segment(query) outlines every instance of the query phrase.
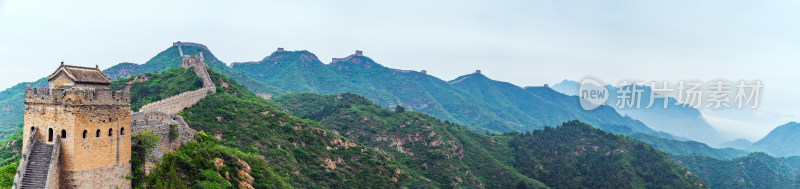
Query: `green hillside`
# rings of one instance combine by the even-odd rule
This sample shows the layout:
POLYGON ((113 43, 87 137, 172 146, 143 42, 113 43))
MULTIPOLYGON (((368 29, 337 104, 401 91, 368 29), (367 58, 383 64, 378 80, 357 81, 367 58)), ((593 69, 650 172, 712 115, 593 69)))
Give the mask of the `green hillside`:
POLYGON ((522 173, 557 188, 582 188, 588 186, 599 188, 704 188, 702 181, 672 160, 663 153, 644 143, 632 139, 601 131, 586 124, 575 121, 569 121, 556 128, 548 128, 527 133, 511 133, 512 138, 509 144, 514 150, 516 167, 522 173))
POLYGON ((739 188, 746 189, 765 188, 763 189, 792 188, 796 188, 800 187, 800 165, 794 159, 776 158, 770 156, 764 153, 752 153, 750 155, 730 160, 720 160, 712 158, 699 156, 671 156, 673 158, 699 177, 711 188, 727 188, 734 189, 739 188))
POLYGON ((1 92, 0 93, 0 140, 6 139, 22 127, 24 114, 24 92, 26 88, 35 88, 48 87, 47 79, 43 78, 34 82, 23 82, 1 92))
POLYGON ((244 152, 262 155, 269 165, 277 165, 271 169, 281 177, 286 177, 287 184, 303 188, 325 187, 342 188, 398 188, 404 183, 420 178, 385 153, 350 141, 321 126, 316 122, 295 117, 283 112, 280 108, 257 96, 238 83, 216 72, 210 71, 211 78, 217 85, 217 93, 203 99, 198 103, 181 113, 192 128, 220 138, 223 145, 236 148, 244 152))
POLYGON ((662 137, 672 137, 667 134, 653 131, 640 122, 620 115, 612 108, 606 107, 591 111, 581 109, 576 99, 554 91, 528 90, 508 83, 491 80, 480 74, 469 74, 448 82, 421 72, 391 69, 383 66, 368 57, 353 55, 339 59, 329 64, 324 64, 313 54, 307 51, 283 51, 276 52, 257 62, 232 64, 233 69, 246 74, 258 81, 292 92, 313 92, 327 94, 350 92, 364 96, 376 103, 385 107, 403 106, 411 110, 419 111, 433 116, 437 118, 467 125, 475 131, 499 133, 513 131, 528 131, 558 124, 570 120, 578 120, 595 125, 602 129, 610 132, 630 134, 640 132, 662 137))
POLYGON ((167 98, 185 92, 200 89, 203 84, 201 79, 192 71, 188 69, 178 68, 172 68, 159 73, 147 73, 134 75, 128 78, 119 79, 112 81, 110 88, 113 90, 121 90, 128 89, 131 94, 131 111, 138 111, 143 105, 167 98))
POLYGON ((514 132, 498 136, 483 135, 454 124, 440 121, 427 115, 397 107, 394 111, 380 107, 363 97, 349 93, 330 95, 304 93, 279 96, 273 100, 295 115, 314 120, 348 138, 388 152, 410 168, 436 182, 440 187, 461 186, 479 186, 491 188, 501 188, 521 186, 538 186, 542 184, 556 188, 577 188, 591 186, 602 188, 702 188, 702 181, 662 153, 648 145, 629 138, 607 133, 576 121, 568 122, 559 127, 525 133, 514 132))
POLYGON ((475 133, 462 126, 444 122, 419 112, 398 110, 393 111, 383 108, 360 96, 350 93, 331 95, 323 95, 308 93, 281 95, 273 100, 285 108, 293 115, 318 121, 324 126, 360 143, 385 151, 410 168, 435 182, 437 187, 448 188, 452 187, 481 186, 488 188, 510 188, 521 184, 532 187, 545 187, 541 183, 520 174, 506 164, 513 159, 508 154, 511 149, 505 144, 485 135, 475 133))
POLYGON ((692 141, 683 141, 661 138, 639 133, 628 136, 634 139, 647 143, 664 152, 674 155, 683 155, 681 156, 695 155, 713 158, 723 160, 727 160, 749 155, 749 152, 731 148, 713 148, 703 143, 692 141))
POLYGON ((255 155, 244 153, 232 148, 221 145, 217 139, 200 132, 196 136, 196 142, 190 142, 182 146, 175 152, 165 154, 158 165, 152 170, 145 180, 147 188, 245 188, 249 186, 255 188, 291 188, 283 179, 274 173, 264 160, 255 155))

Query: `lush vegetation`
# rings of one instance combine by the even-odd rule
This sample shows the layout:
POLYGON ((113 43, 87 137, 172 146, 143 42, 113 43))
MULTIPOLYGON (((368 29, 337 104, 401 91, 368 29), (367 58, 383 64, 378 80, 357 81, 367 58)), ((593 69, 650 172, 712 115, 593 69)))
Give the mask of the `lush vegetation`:
POLYGON ((531 187, 547 185, 556 188, 582 188, 591 186, 601 188, 703 188, 702 181, 662 153, 647 144, 626 137, 608 133, 576 121, 568 122, 558 127, 524 133, 513 132, 498 136, 478 134, 462 126, 438 120, 427 115, 395 107, 394 111, 376 105, 365 98, 352 94, 323 95, 306 93, 279 96, 273 100, 295 115, 318 121, 324 126, 334 130, 346 137, 388 152, 412 169, 433 181, 440 187, 481 186, 490 188, 531 187))
POLYGON ((712 158, 699 156, 672 156, 672 158, 679 162, 690 170, 694 174, 703 179, 709 188, 751 189, 760 188, 768 189, 785 188, 800 188, 800 157, 780 158, 775 158, 760 152, 758 153, 753 153, 747 156, 729 160, 720 160, 712 158))
POLYGON ((22 142, 22 130, 18 129, 11 137, 6 139, 1 143, 0 150, 0 188, 10 188, 13 184, 13 180, 16 173, 18 167, 21 154, 22 142))
POLYGON ((142 188, 146 178, 145 167, 146 162, 150 155, 151 150, 160 142, 160 136, 156 135, 150 130, 147 130, 143 132, 132 137, 132 141, 135 142, 132 146, 131 156, 132 174, 129 178, 132 180, 132 185, 136 188, 142 188))
POLYGON ((128 88, 131 93, 131 110, 136 111, 144 105, 150 103, 160 100, 185 92, 195 90, 202 88, 202 80, 192 71, 188 69, 178 68, 173 68, 161 73, 147 73, 136 75, 126 79, 122 79, 114 80, 111 85, 112 90, 121 90, 128 88))
MULTIPOLYGON (((403 107, 397 106, 394 111, 378 106, 365 98, 351 93, 327 95, 303 93, 282 95, 273 100, 279 104, 294 115, 314 120, 344 136, 364 144, 387 152, 410 168, 434 182, 436 187, 446 188, 482 186, 488 188, 510 188, 518 186, 524 186, 540 188, 545 186, 541 183, 518 173, 505 163, 511 160, 509 147, 487 135, 478 134, 462 126, 439 120, 419 112, 405 111, 403 107)), ((408 183, 413 187, 424 183, 408 183)))
POLYGON ((523 174, 541 181, 556 188, 586 188, 590 186, 594 188, 703 188, 703 183, 697 176, 693 175, 661 152, 646 144, 626 137, 604 132, 586 124, 575 121, 565 123, 558 127, 523 133, 513 133, 507 134, 513 137, 509 143, 514 150, 515 166, 523 174))
POLYGON ((593 111, 585 111, 579 105, 576 97, 571 97, 554 91, 548 88, 523 88, 504 82, 494 81, 480 74, 469 74, 448 82, 420 72, 398 70, 385 67, 364 56, 355 56, 341 59, 330 64, 324 64, 313 54, 307 51, 284 51, 274 53, 258 62, 232 65, 234 69, 248 75, 255 80, 292 92, 313 92, 325 94, 333 94, 347 92, 359 94, 385 107, 393 107, 400 105, 408 109, 422 112, 443 120, 447 120, 468 125, 472 129, 482 133, 486 131, 496 133, 515 131, 528 131, 542 128, 546 125, 556 125, 569 120, 578 120, 592 124, 606 131, 629 134, 640 132, 665 137, 669 136, 651 130, 640 122, 620 115, 612 108, 605 106, 593 111))
POLYGON ((43 78, 33 82, 23 82, 1 92, 0 93, 0 141, 1 141, 11 136, 22 127, 23 123, 24 105, 24 92, 26 88, 35 88, 48 87, 47 79, 43 78))
MULTIPOLYGON (((176 46, 172 46, 158 54, 143 64, 121 63, 105 70, 104 73, 112 79, 125 78, 134 75, 144 73, 152 73, 163 72, 172 68, 181 66, 182 59, 176 46)), ((223 74, 236 80, 256 93, 260 93, 275 94, 282 93, 282 90, 271 86, 265 85, 252 79, 246 75, 238 72, 229 67, 223 62, 219 60, 208 50, 204 48, 192 45, 184 45, 181 49, 185 55, 198 55, 203 52, 206 63, 213 69, 218 71, 223 74)))
POLYGON ((11 188, 13 185, 14 178, 18 168, 19 162, 14 162, 16 163, 12 163, 5 166, 0 167, 0 188, 11 188))
POLYGON ((232 148, 221 145, 217 139, 200 132, 196 136, 196 142, 190 142, 182 146, 175 152, 165 154, 158 165, 153 169, 147 179, 147 188, 207 188, 211 189, 226 188, 245 188, 249 186, 256 188, 291 188, 283 179, 273 172, 265 160, 256 155, 247 154, 232 148))
POLYGON ((703 143, 692 141, 682 141, 657 137, 639 133, 629 135, 630 137, 652 145, 655 148, 667 153, 675 155, 681 155, 685 156, 694 155, 708 157, 725 160, 746 156, 749 152, 731 148, 713 148, 703 143))
POLYGON ((236 148, 244 152, 263 155, 265 160, 271 165, 274 172, 281 177, 285 177, 288 184, 298 187, 369 188, 396 188, 418 177, 386 153, 352 142, 319 125, 319 123, 294 117, 284 112, 278 107, 248 91, 245 87, 216 72, 210 71, 211 78, 217 85, 217 93, 203 99, 197 104, 185 110, 182 115, 192 128, 222 139, 220 143, 226 146, 236 148))

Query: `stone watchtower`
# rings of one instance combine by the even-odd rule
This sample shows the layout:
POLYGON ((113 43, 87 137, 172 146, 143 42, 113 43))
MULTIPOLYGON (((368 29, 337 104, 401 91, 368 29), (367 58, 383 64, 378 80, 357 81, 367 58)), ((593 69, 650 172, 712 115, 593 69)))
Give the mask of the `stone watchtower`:
POLYGON ((109 88, 110 80, 97 68, 62 65, 48 77, 49 88, 30 88, 25 90, 25 106, 23 140, 23 155, 14 183, 15 188, 43 187, 52 188, 130 188, 132 182, 124 177, 131 174, 130 95, 129 91, 113 91, 109 88))

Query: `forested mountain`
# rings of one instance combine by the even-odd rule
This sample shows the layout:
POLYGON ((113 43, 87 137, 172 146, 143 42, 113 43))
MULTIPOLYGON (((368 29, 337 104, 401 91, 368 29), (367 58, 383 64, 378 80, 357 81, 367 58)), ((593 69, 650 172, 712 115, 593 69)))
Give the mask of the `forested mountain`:
POLYGON ((434 181, 441 186, 479 186, 491 188, 503 188, 523 184, 530 186, 530 180, 537 180, 548 186, 558 188, 572 188, 586 186, 605 188, 634 188, 638 187, 659 188, 703 188, 702 181, 662 153, 646 144, 626 137, 608 133, 576 121, 568 122, 559 127, 525 133, 514 132, 502 135, 487 135, 479 134, 453 123, 443 122, 419 112, 407 111, 399 105, 393 111, 379 106, 360 96, 348 93, 331 95, 323 95, 306 93, 285 95, 273 99, 291 113, 304 118, 320 121, 322 125, 358 142, 386 151, 411 168, 434 181))
POLYGON ((398 162, 390 155, 344 138, 321 126, 316 122, 295 117, 283 111, 278 107, 251 92, 245 87, 217 72, 210 71, 211 78, 217 86, 217 93, 207 97, 181 113, 185 120, 193 129, 204 132, 220 139, 220 143, 226 146, 236 148, 244 152, 262 155, 274 173, 281 177, 289 178, 286 182, 293 186, 301 188, 327 187, 338 188, 396 188, 408 183, 417 183, 424 185, 427 181, 398 162))
POLYGON ((707 184, 709 188, 740 188, 745 189, 762 188, 766 189, 787 188, 796 188, 800 187, 800 164, 797 157, 787 158, 775 158, 763 153, 753 153, 747 156, 738 158, 731 160, 720 160, 708 157, 694 156, 671 156, 677 161, 699 177, 707 184))
POLYGON ((745 156, 749 153, 748 151, 731 148, 714 148, 700 142, 692 141, 684 141, 662 138, 644 134, 637 133, 629 136, 634 139, 647 143, 664 152, 675 155, 694 155, 714 158, 723 160, 732 159, 745 156))
POLYGON ((676 163, 665 154, 642 142, 626 137, 604 132, 588 125, 577 121, 569 121, 556 128, 548 128, 527 133, 514 134, 509 144, 514 150, 516 168, 522 173, 556 188, 583 188, 587 186, 594 188, 702 188, 706 187, 700 179, 687 170, 676 163))
POLYGON ((23 82, 1 92, 0 93, 0 140, 6 139, 16 132, 22 127, 24 114, 24 92, 26 88, 46 87, 48 84, 47 79, 43 78, 33 82, 23 82))
POLYGON ((418 112, 406 111, 401 107, 391 110, 376 105, 367 99, 352 93, 345 93, 333 95, 324 95, 308 93, 298 93, 279 96, 273 100, 289 111, 293 115, 313 120, 343 136, 364 144, 387 152, 396 159, 415 171, 435 182, 438 188, 481 186, 488 188, 509 188, 521 185, 532 187, 543 187, 542 183, 520 174, 506 162, 514 161, 509 155, 511 150, 501 138, 476 133, 462 126, 440 120, 418 112))
POLYGON ((358 54, 336 59, 329 64, 324 64, 313 54, 307 51, 276 51, 262 60, 254 62, 232 64, 233 69, 246 74, 258 81, 292 92, 314 92, 328 94, 350 92, 362 95, 382 106, 389 107, 401 105, 411 110, 419 111, 433 116, 437 118, 467 125, 472 129, 481 132, 490 132, 499 133, 513 131, 528 131, 558 124, 570 120, 578 120, 595 125, 604 130, 611 132, 629 134, 640 132, 662 137, 673 138, 667 134, 653 131, 639 121, 619 115, 612 107, 604 106, 596 110, 587 111, 580 108, 577 98, 564 95, 546 88, 542 89, 538 88, 525 89, 511 84, 492 80, 479 73, 466 75, 449 82, 417 71, 400 70, 384 67, 368 57, 358 54))

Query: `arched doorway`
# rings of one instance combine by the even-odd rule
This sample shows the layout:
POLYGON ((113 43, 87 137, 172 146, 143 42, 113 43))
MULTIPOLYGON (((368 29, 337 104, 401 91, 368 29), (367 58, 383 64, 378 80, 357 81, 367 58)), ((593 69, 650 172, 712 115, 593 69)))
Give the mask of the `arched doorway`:
POLYGON ((53 142, 53 130, 54 129, 50 128, 48 130, 48 142, 53 142))

